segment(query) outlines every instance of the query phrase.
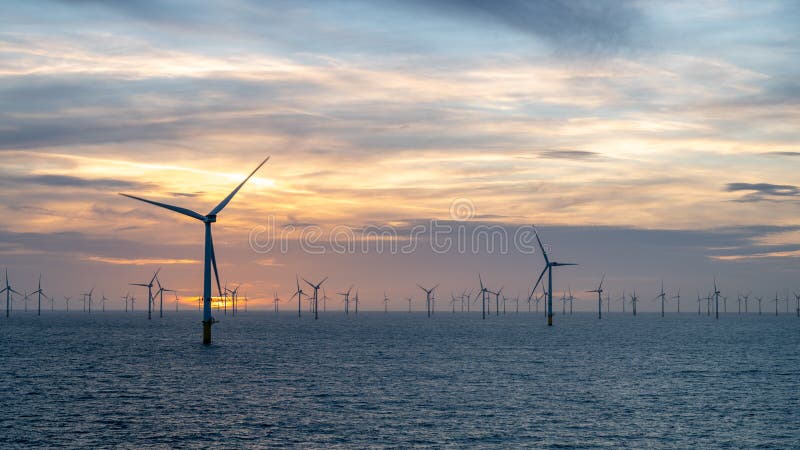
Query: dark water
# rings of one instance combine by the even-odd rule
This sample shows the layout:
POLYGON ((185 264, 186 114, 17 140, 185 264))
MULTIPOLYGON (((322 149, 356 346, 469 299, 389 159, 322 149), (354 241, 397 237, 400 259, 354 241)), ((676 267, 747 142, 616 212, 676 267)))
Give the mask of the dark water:
POLYGON ((250 312, 215 324, 215 345, 207 348, 199 344, 201 329, 198 312, 175 314, 148 322, 142 313, 50 313, 41 317, 28 313, 0 319, 0 448, 68 446, 73 447, 326 447, 408 446, 493 447, 707 447, 800 448, 800 320, 793 316, 725 315, 721 320, 693 315, 611 315, 598 322, 591 313, 557 318, 555 326, 547 329, 541 315, 513 314, 481 321, 479 316, 439 313, 431 321, 418 314, 363 313, 357 318, 332 312, 315 322, 309 318, 250 312))

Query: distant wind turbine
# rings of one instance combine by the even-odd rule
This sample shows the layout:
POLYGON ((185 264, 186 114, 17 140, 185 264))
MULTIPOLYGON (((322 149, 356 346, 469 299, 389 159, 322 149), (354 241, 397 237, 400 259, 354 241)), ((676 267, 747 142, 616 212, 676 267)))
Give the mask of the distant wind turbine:
POLYGON ((314 291, 313 300, 313 305, 314 319, 317 320, 318 318, 318 292, 323 283, 329 278, 327 276, 321 280, 319 283, 315 284, 309 281, 303 277, 300 277, 310 286, 311 286, 314 291))
POLYGON ((486 295, 489 291, 485 286, 482 281, 482 278, 479 272, 479 277, 480 289, 479 291, 481 295, 482 301, 482 319, 486 319, 486 295))
POLYGON ((762 305, 763 297, 755 297, 758 303, 758 314, 761 315, 762 313, 762 305))
POLYGON ((296 296, 298 300, 298 317, 301 317, 302 313, 302 296, 305 294, 299 284, 299 280, 297 274, 296 276, 296 290, 293 296, 289 299, 290 301, 296 296))
POLYGON ((385 313, 388 313, 388 305, 390 301, 390 300, 387 296, 385 290, 384 293, 384 305, 385 313))
POLYGON ((37 315, 41 316, 41 301, 42 297, 46 297, 44 298, 47 299, 51 300, 51 311, 52 309, 52 299, 51 299, 45 295, 42 289, 41 283, 41 279, 42 277, 40 273, 40 275, 37 290, 31 293, 31 295, 36 294, 38 298, 37 315))
POLYGON ((717 287, 715 279, 714 280, 714 290, 713 294, 715 299, 715 319, 719 319, 719 302, 720 292, 718 288, 717 287))
POLYGON ((637 309, 638 297, 637 297, 635 289, 634 290, 632 295, 631 296, 632 311, 634 317, 637 315, 637 309))
MULTIPOLYGON (((152 314, 152 309, 153 297, 152 290, 154 281, 155 281, 160 270, 160 268, 156 270, 156 271, 151 279, 148 283, 129 283, 129 285, 147 287, 148 289, 148 320, 151 320, 152 314)), ((131 309, 133 312, 133 304, 131 309)))
POLYGON ((553 267, 578 265, 573 263, 561 263, 554 261, 551 262, 535 228, 534 229, 535 235, 543 256, 545 262, 545 266, 533 288, 532 291, 535 291, 547 271, 548 277, 547 302, 547 312, 548 326, 552 326, 552 320, 553 316, 552 307, 552 299, 553 287, 552 280, 553 276, 552 271, 553 267))
POLYGON ((71 297, 67 296, 63 297, 65 298, 66 308, 66 312, 69 312, 69 302, 71 299, 71 297))
POLYGON ((138 197, 126 194, 120 194, 130 198, 141 201, 173 211, 201 221, 204 225, 205 229, 205 235, 203 299, 204 304, 203 313, 203 344, 210 345, 211 341, 211 327, 214 321, 211 309, 212 302, 211 295, 211 266, 213 265, 218 290, 221 291, 211 231, 211 225, 216 222, 217 216, 227 205, 243 186, 269 159, 268 156, 222 201, 206 215, 202 215, 194 211, 184 208, 153 201, 138 197))
POLYGON ((349 297, 353 286, 351 285, 347 290, 346 292, 341 293, 341 292, 336 294, 341 296, 343 297, 342 302, 343 300, 344 306, 345 314, 349 316, 349 297))
POLYGON ((665 311, 665 305, 666 293, 664 292, 663 281, 662 279, 661 285, 661 289, 660 294, 655 297, 655 299, 660 299, 661 301, 661 317, 664 317, 665 311))
POLYGON ((86 303, 87 298, 88 300, 88 313, 91 313, 92 300, 92 296, 94 288, 93 286, 92 289, 87 293, 82 294, 84 297, 84 306, 86 303))
POLYGON ((602 295, 603 291, 602 286, 604 281, 605 275, 606 274, 603 274, 600 282, 597 288, 594 290, 586 291, 589 293, 597 293, 598 297, 598 319, 602 319, 602 295))
POLYGON ((411 313, 412 311, 411 302, 412 304, 412 297, 410 296, 406 299, 408 303, 408 312, 411 313))
POLYGON ((433 288, 427 289, 421 285, 417 284, 418 287, 426 293, 427 316, 430 317, 431 313, 431 309, 432 295, 434 291, 439 285, 439 284, 435 285, 433 288))
POLYGON ((679 288, 676 295, 671 298, 675 300, 676 300, 677 312, 678 313, 680 313, 680 288, 679 288))

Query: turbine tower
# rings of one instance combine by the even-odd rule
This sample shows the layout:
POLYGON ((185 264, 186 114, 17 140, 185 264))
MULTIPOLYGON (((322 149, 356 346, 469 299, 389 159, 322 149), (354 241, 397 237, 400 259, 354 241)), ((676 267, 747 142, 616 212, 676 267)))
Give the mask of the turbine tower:
POLYGON ((67 296, 63 297, 65 298, 66 308, 66 312, 69 312, 69 302, 71 299, 71 297, 67 296))
POLYGON ((88 300, 88 313, 91 314, 92 296, 94 288, 93 286, 92 289, 87 293, 82 294, 84 297, 84 305, 86 301, 87 298, 88 300))
POLYGON ((534 228, 535 235, 543 256, 546 265, 536 282, 531 292, 535 291, 547 271, 548 277, 547 302, 547 314, 548 326, 552 326, 553 311, 552 310, 552 297, 553 289, 552 280, 553 276, 552 271, 553 267, 578 265, 574 263, 561 263, 554 261, 551 262, 548 257, 547 253, 538 235, 538 231, 534 228))
POLYGON ((719 319, 719 300, 720 292, 717 287, 715 279, 714 280, 714 290, 713 294, 715 299, 715 319, 719 319))
POLYGON ((212 302, 211 295, 211 267, 213 266, 218 289, 221 295, 221 290, 213 244, 211 226, 217 220, 217 216, 227 205, 243 186, 270 158, 267 157, 224 199, 206 215, 202 215, 194 211, 184 208, 144 199, 126 194, 121 195, 167 209, 187 216, 203 222, 205 231, 203 293, 203 345, 211 345, 211 327, 214 322, 211 309, 212 302))
POLYGON ((390 300, 387 296, 385 290, 384 293, 384 310, 385 314, 388 313, 388 305, 390 301, 390 300))
POLYGON ((598 319, 602 319, 602 295, 603 291, 602 286, 604 281, 605 275, 604 273, 601 278, 601 281, 597 288, 594 290, 587 291, 587 293, 597 293, 598 297, 598 319))

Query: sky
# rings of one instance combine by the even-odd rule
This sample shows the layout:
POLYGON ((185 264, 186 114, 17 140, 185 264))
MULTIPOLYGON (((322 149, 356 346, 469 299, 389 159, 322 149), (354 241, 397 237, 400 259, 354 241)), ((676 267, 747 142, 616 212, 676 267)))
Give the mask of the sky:
POLYGON ((531 246, 531 225, 535 224, 553 259, 580 264, 555 271, 555 297, 569 287, 577 297, 576 309, 592 310, 592 290, 605 273, 605 288, 615 299, 636 288, 643 310, 656 310, 661 280, 670 295, 682 294, 682 309, 688 310, 717 283, 734 304, 738 292, 768 297, 799 290, 797 272, 800 255, 800 179, 800 5, 793 1, 503 1, 121 1, 14 1, 0 4, 0 260, 16 290, 34 290, 40 273, 47 293, 61 298, 94 288, 119 308, 127 291, 146 299, 146 292, 127 284, 146 282, 160 266, 160 279, 190 306, 202 288, 203 228, 197 221, 117 195, 120 191, 208 213, 267 155, 271 158, 218 217, 213 236, 222 280, 247 295, 252 308, 269 308, 276 291, 286 309, 298 274, 315 282, 325 277, 330 308, 342 308, 336 293, 357 286, 364 309, 382 309, 385 290, 391 309, 404 310, 411 295, 418 310, 424 297, 416 284, 437 285, 438 309, 446 309, 451 295, 477 289, 479 272, 491 288, 525 300, 543 265, 541 253, 531 246))

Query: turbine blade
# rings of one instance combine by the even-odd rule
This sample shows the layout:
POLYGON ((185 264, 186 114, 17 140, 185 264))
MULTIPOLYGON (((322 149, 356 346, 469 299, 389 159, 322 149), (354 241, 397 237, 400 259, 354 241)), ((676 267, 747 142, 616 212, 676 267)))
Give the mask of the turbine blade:
POLYGON ((167 204, 149 200, 139 197, 127 194, 121 193, 118 195, 120 195, 147 203, 177 212, 196 219, 203 221, 205 220, 205 217, 198 213, 188 209, 167 204))
POLYGON ((218 269, 216 260, 214 247, 213 242, 213 237, 209 228, 209 237, 211 253, 211 260, 218 289, 219 296, 223 296, 222 291, 218 273, 218 269))
POLYGON ((541 241, 539 237, 538 232, 534 225, 534 230, 535 236, 539 245, 546 263, 547 264, 549 264, 549 259, 546 250, 545 250, 541 241))
POLYGON ((532 296, 542 279, 547 270, 548 270, 549 266, 546 266, 538 278, 531 292, 531 296, 532 296))
POLYGON ((271 158, 268 156, 250 173, 244 181, 243 181, 221 202, 208 214, 211 215, 215 215, 222 211, 225 207, 232 199, 249 179, 271 158))

